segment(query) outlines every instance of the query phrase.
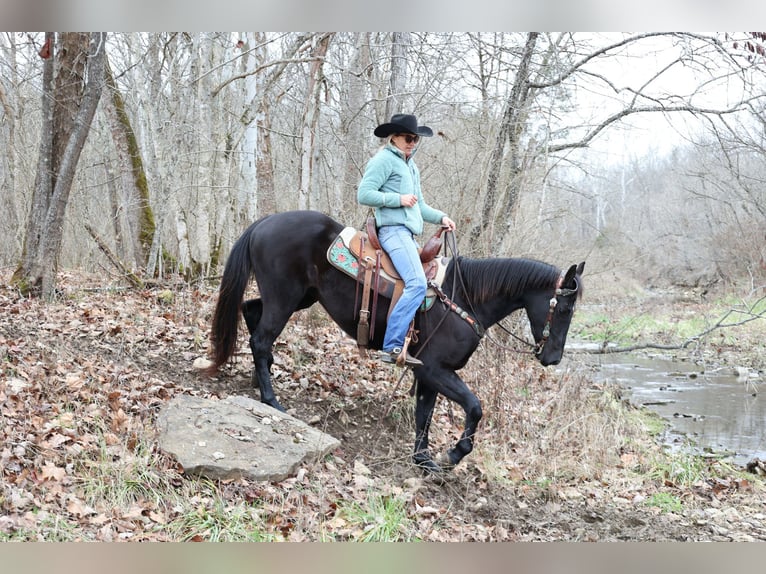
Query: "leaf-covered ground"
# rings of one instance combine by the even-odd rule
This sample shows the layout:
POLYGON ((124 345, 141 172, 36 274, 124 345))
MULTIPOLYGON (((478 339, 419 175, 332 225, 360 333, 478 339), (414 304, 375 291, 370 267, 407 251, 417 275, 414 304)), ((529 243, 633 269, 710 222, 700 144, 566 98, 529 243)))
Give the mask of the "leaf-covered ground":
MULTIPOLYGON (((215 286, 175 284, 142 291, 105 285, 103 278, 63 274, 57 299, 51 303, 21 298, 9 285, 4 271, 0 288, 0 540, 128 540, 400 540, 452 541, 537 540, 766 540, 766 499, 762 479, 719 462, 681 456, 667 457, 647 433, 653 421, 620 399, 618 390, 594 383, 584 362, 570 355, 558 370, 543 369, 527 356, 501 349, 488 339, 461 374, 483 401, 485 415, 478 433, 476 450, 444 480, 425 479, 409 462, 413 433, 411 378, 392 367, 359 356, 354 345, 317 308, 296 314, 278 342, 273 373, 279 399, 294 415, 340 438, 343 446, 328 457, 303 466, 295 477, 276 483, 237 481, 215 483, 185 476, 175 461, 157 450, 154 419, 160 406, 176 393, 256 395, 249 385, 250 359, 242 333, 242 353, 214 379, 203 378, 192 365, 206 353, 209 319, 215 299, 215 286)), ((442 452, 461 433, 462 411, 441 399, 434 419, 433 449, 442 452)))

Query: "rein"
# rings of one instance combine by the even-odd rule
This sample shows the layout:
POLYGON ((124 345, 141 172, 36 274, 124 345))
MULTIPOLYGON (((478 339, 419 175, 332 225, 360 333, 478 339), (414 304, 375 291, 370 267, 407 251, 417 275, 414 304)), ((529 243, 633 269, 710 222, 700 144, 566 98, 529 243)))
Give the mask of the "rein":
MULTIPOLYGON (((509 335, 532 350, 535 356, 540 356, 549 337, 555 309, 558 303, 558 297, 571 295, 577 292, 577 288, 573 289, 562 289, 566 270, 562 270, 557 280, 553 296, 550 300, 549 307, 543 330, 543 335, 538 343, 532 343, 517 335, 498 321, 498 326, 509 335)), ((515 352, 523 352, 523 349, 513 348, 503 344, 493 338, 474 316, 476 313, 469 299, 468 304, 473 315, 463 309, 448 297, 441 288, 432 281, 429 281, 429 287, 432 288, 446 308, 455 313, 470 325, 480 339, 486 336, 493 344, 502 349, 515 352)), ((456 286, 459 279, 464 292, 467 292, 458 261, 458 252, 453 232, 447 232, 445 236, 445 255, 448 247, 452 253, 455 265, 455 272, 453 276, 453 284, 452 293, 456 292, 456 286)), ((423 342, 415 356, 419 355, 446 318, 446 314, 431 332, 429 338, 423 342)))
MULTIPOLYGON (((534 349, 536 345, 519 336, 514 333, 500 322, 495 323, 507 334, 521 343, 525 345, 530 349, 534 349)), ((525 349, 514 348, 499 342, 490 335, 488 333, 487 338, 497 347, 504 350, 513 352, 522 353, 525 349)))
MULTIPOLYGON (((472 327, 481 340, 486 331, 477 320, 461 308, 448 297, 434 281, 429 281, 428 285, 433 289, 442 303, 450 310, 457 314, 472 326, 472 327)), ((458 261, 458 250, 454 235, 454 232, 448 231, 445 234, 445 242, 444 251, 446 256, 448 247, 452 254, 456 272, 453 275, 453 286, 452 291, 454 294, 457 281, 459 275, 461 284, 463 284, 462 276, 460 272, 458 261)), ((414 355, 417 359, 418 356, 427 345, 446 319, 446 313, 432 330, 429 336, 423 343, 414 355)), ((414 389, 414 384, 410 392, 411 395, 414 389)))
POLYGON ((454 302, 433 282, 429 282, 429 287, 433 289, 442 303, 451 311, 455 313, 472 327, 477 335, 481 338, 485 335, 486 331, 478 321, 454 302))
MULTIPOLYGON (((575 293, 577 289, 562 289, 562 285, 566 270, 562 270, 557 281, 554 292, 554 296, 550 299, 548 311, 543 329, 543 335, 541 339, 538 343, 532 343, 520 337, 511 331, 500 322, 496 324, 509 335, 518 341, 526 345, 533 350, 534 355, 537 356, 542 352, 547 341, 550 335, 550 330, 554 312, 558 302, 558 296, 566 296, 575 293)), ((521 352, 521 350, 508 347, 489 337, 494 344, 503 349, 512 351, 521 352)))

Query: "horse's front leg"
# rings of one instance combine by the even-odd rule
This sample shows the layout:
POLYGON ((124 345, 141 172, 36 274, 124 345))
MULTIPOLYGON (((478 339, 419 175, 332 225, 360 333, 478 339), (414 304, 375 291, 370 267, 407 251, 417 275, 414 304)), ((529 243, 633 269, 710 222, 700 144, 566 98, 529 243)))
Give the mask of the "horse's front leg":
POLYGON ((431 369, 425 367, 418 370, 416 417, 416 433, 415 452, 413 458, 416 464, 427 471, 435 474, 452 468, 473 450, 474 437, 483 413, 479 399, 470 391, 464 382, 452 371, 444 369, 431 369), (428 436, 436 398, 439 393, 459 404, 465 412, 464 430, 459 440, 437 463, 432 459, 428 449, 428 436))
POLYGON ((429 431, 435 404, 438 393, 433 389, 423 384, 418 380, 416 383, 416 406, 415 411, 416 433, 416 437, 413 455, 413 462, 427 473, 436 474, 441 473, 442 469, 433 459, 429 451, 429 431))
POLYGON ((440 461, 442 467, 448 469, 456 465, 473 450, 474 439, 478 425, 483 415, 480 401, 468 388, 464 381, 452 371, 448 371, 444 377, 439 380, 438 389, 444 396, 460 405, 465 413, 464 431, 456 444, 447 451, 445 459, 440 461))

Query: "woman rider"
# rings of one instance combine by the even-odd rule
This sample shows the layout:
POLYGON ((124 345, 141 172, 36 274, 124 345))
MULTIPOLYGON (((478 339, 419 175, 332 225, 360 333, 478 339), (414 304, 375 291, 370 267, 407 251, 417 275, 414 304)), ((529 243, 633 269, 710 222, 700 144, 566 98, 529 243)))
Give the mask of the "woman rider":
MULTIPOLYGON (((388 318, 381 359, 386 362, 396 363, 400 357, 409 326, 425 296, 427 285, 426 279, 419 257, 418 246, 414 238, 422 233, 424 222, 443 225, 453 232, 456 224, 445 213, 430 206, 425 202, 421 191, 419 170, 414 162, 413 157, 421 137, 432 137, 433 131, 427 126, 418 126, 416 116, 408 114, 394 114, 389 123, 384 123, 375 128, 374 135, 385 139, 383 147, 369 160, 358 188, 357 198, 359 203, 373 208, 381 247, 385 250, 405 285, 404 290, 388 318)), ((421 366, 422 362, 408 354, 402 358, 407 366, 421 366)))

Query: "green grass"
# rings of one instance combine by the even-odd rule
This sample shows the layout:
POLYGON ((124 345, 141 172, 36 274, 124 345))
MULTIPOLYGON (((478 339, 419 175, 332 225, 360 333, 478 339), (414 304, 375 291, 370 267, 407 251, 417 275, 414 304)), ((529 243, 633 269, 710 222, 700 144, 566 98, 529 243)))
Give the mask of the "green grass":
POLYGON ((645 407, 641 408, 637 408, 629 414, 637 424, 639 424, 651 437, 656 437, 665 431, 669 424, 662 416, 652 411, 645 407))
POLYGON ((664 513, 679 513, 682 509, 682 501, 676 496, 666 492, 657 492, 646 499, 645 504, 646 506, 659 508, 664 513))
MULTIPOLYGON (((696 337, 709 329, 723 319, 727 328, 717 329, 713 331, 720 338, 719 342, 728 344, 736 343, 740 328, 729 328, 746 319, 766 313, 766 298, 745 298, 729 296, 709 303, 704 313, 689 311, 682 314, 678 314, 678 306, 672 306, 665 310, 657 310, 650 314, 638 311, 632 314, 625 314, 625 309, 617 307, 608 312, 602 310, 578 309, 577 318, 573 323, 570 333, 573 338, 605 344, 627 345, 650 340, 666 340, 680 343, 696 337)), ((762 322, 754 322, 752 328, 758 329, 762 322)))
POLYGON ((218 494, 213 494, 212 500, 205 503, 189 504, 178 508, 180 516, 167 525, 167 530, 173 534, 175 540, 184 541, 233 542, 261 542, 277 540, 277 535, 267 531, 257 508, 242 502, 234 504, 221 498, 218 494))
POLYGON ((371 542, 410 541, 412 538, 410 534, 410 520, 407 516, 405 501, 396 497, 370 493, 364 504, 354 501, 341 503, 338 508, 338 513, 352 528, 354 541, 371 542))
POLYGON ((31 526, 23 526, 8 532, 0 532, 0 542, 70 542, 81 541, 83 533, 78 524, 58 515, 36 509, 30 512, 31 517, 35 519, 35 524, 31 526))
POLYGON ((682 341, 695 336, 707 329, 706 319, 698 315, 692 315, 688 317, 673 317, 651 316, 643 314, 623 316, 619 318, 610 317, 602 312, 592 313, 578 311, 577 321, 572 324, 572 334, 575 338, 604 344, 608 343, 622 345, 634 344, 640 341, 653 340, 659 333, 664 338, 682 341))
POLYGON ((655 460, 651 466, 650 477, 656 480, 684 487, 690 487, 701 480, 708 475, 707 469, 708 465, 704 458, 684 450, 680 450, 674 453, 671 453, 662 459, 655 460))
POLYGON ((89 505, 115 509, 128 507, 137 502, 144 500, 161 506, 166 499, 168 490, 172 491, 167 474, 157 470, 160 466, 150 444, 146 442, 138 441, 130 449, 126 444, 108 445, 105 437, 102 433, 99 437, 98 458, 94 460, 85 458, 77 462, 77 473, 79 485, 86 501, 89 505))

